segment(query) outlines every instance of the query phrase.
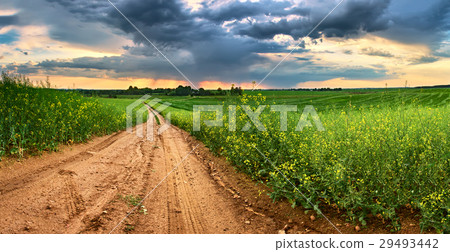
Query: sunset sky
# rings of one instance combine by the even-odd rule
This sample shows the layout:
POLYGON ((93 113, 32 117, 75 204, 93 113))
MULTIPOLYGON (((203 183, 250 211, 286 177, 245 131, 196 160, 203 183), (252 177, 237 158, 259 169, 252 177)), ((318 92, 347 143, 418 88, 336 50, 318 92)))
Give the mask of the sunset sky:
MULTIPOLYGON (((410 86, 450 84, 450 0, 345 0, 309 37, 305 37, 341 0, 281 0, 277 1, 179 0, 111 0, 136 27, 199 88, 229 88, 232 82, 249 89, 252 81, 260 82, 297 44, 301 45, 261 84, 260 88, 383 87, 387 83, 389 87, 404 86, 406 80, 410 86)), ((189 85, 187 81, 127 21, 107 0, 0 0, 0 70, 24 74, 35 80, 43 80, 49 75, 52 84, 59 88, 123 89, 131 85, 141 87, 175 87, 179 85, 189 85)))

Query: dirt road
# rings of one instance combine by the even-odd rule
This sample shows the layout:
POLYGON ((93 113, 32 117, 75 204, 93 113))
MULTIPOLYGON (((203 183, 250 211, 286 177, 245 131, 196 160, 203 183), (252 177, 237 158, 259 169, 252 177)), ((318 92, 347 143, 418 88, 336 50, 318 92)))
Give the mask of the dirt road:
MULTIPOLYGON (((222 177, 228 175, 232 177, 236 175, 233 171, 218 172, 215 167, 214 161, 206 159, 204 154, 207 150, 183 131, 173 126, 161 135, 155 137, 154 141, 148 141, 133 134, 122 131, 109 136, 97 138, 86 144, 63 147, 61 151, 56 153, 47 153, 40 157, 32 157, 20 162, 2 162, 0 169, 0 233, 108 233, 116 227, 113 233, 275 233, 281 224, 254 210, 248 200, 240 198, 239 191, 223 181, 222 177), (120 222, 132 208, 173 170, 179 163, 179 165, 145 200, 141 206, 118 226, 120 222)), ((233 180, 231 184, 240 184, 239 180, 233 180)), ((155 135, 159 126, 154 126, 155 135)))

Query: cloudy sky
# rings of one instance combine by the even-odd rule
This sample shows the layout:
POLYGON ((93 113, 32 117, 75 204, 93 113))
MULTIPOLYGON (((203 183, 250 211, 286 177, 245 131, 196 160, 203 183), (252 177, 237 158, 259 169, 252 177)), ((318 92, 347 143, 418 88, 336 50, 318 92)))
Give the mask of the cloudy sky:
MULTIPOLYGON (((260 87, 265 88, 319 87, 366 87, 403 86, 407 79, 409 86, 450 84, 450 0, 344 0, 315 31, 310 32, 341 0, 286 0, 270 1, 266 0, 240 1, 216 0, 110 0, 175 66, 196 86, 206 88, 229 87, 231 82, 249 88, 252 81, 260 82, 288 53, 295 49, 278 68, 267 77, 260 87)), ((106 0, 1 0, 0 6, 0 70, 26 74, 36 81, 49 76, 53 84, 60 88, 126 88, 130 85, 142 87, 174 87, 188 82, 135 28, 106 0)))

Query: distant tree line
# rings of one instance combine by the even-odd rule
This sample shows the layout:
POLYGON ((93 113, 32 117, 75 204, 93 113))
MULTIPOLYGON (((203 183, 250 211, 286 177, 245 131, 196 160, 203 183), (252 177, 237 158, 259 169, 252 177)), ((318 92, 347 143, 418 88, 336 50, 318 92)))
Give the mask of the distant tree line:
POLYGON ((436 88, 450 88, 450 84, 448 85, 442 85, 426 86, 420 86, 414 88, 417 88, 423 89, 436 88))
POLYGON ((154 94, 158 95, 177 96, 213 96, 236 95, 243 95, 243 90, 239 87, 237 87, 233 84, 230 90, 224 90, 219 87, 217 90, 207 90, 203 88, 194 89, 189 86, 183 86, 181 85, 176 88, 158 88, 154 89, 148 88, 139 88, 135 86, 131 86, 125 90, 93 90, 77 89, 78 92, 85 96, 106 96, 112 98, 116 98, 121 95, 143 95, 147 94, 151 95, 154 94))
MULTIPOLYGON (((299 88, 281 89, 265 89, 263 90, 270 91, 342 91, 342 88, 330 88, 326 87, 328 88, 299 88)), ((260 90, 259 88, 258 90, 260 90)))
POLYGON ((312 91, 340 91, 343 89, 341 88, 318 88, 314 89, 309 89, 312 91))
POLYGON ((227 90, 222 90, 220 87, 216 90, 205 90, 204 88, 194 89, 189 86, 183 86, 179 85, 176 89, 169 89, 170 91, 165 95, 172 96, 205 96, 222 95, 226 95, 230 92, 225 91, 227 90))

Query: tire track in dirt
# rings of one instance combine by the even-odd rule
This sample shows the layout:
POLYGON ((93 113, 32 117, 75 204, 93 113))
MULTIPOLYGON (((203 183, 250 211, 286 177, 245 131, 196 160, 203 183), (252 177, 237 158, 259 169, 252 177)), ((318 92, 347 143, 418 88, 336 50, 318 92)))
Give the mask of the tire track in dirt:
MULTIPOLYGON (((169 222, 169 233, 205 233, 204 222, 200 208, 195 200, 192 199, 193 192, 187 181, 189 180, 186 173, 186 167, 190 166, 189 160, 184 161, 186 162, 180 164, 180 166, 168 180, 169 186, 168 200, 169 222)), ((170 138, 163 135, 166 157, 166 163, 167 173, 180 162, 185 154, 181 153, 180 147, 181 146, 174 141, 174 134, 171 134, 170 138)))
MULTIPOLYGON (((180 164, 167 179, 166 198, 167 203, 166 208, 168 221, 167 233, 225 233, 232 230, 235 233, 243 233, 248 232, 243 225, 244 221, 243 216, 235 211, 235 203, 231 195, 226 194, 210 176, 208 170, 202 162, 192 153, 188 155, 195 146, 191 146, 187 139, 189 137, 187 133, 173 126, 157 138, 163 146, 164 157, 156 156, 153 162, 154 167, 157 168, 156 164, 160 163, 164 163, 165 169, 164 175, 170 172, 180 163, 180 164), (179 162, 185 158, 184 162, 179 162)), ((164 118, 156 113, 162 125, 165 123, 164 118)), ((151 195, 145 204, 148 205, 152 200, 151 195)), ((149 232, 142 229, 138 232, 149 232)))
POLYGON ((64 177, 65 189, 64 196, 66 199, 67 219, 73 219, 73 218, 81 213, 86 210, 84 202, 82 197, 79 193, 79 191, 78 187, 74 181, 73 180, 72 176, 77 176, 75 172, 66 170, 61 170, 60 169, 59 174, 64 177))
POLYGON ((48 159, 33 157, 21 162, 17 162, 8 167, 3 167, 0 171, 0 200, 1 204, 0 233, 20 233, 25 231, 35 233, 77 233, 91 217, 100 213, 120 192, 126 193, 141 190, 143 184, 140 172, 144 163, 148 162, 141 153, 143 148, 141 139, 125 132, 119 132, 108 137, 96 138, 93 142, 83 145, 75 145, 72 150, 66 151, 70 154, 59 153, 43 154, 48 159))
POLYGON ((54 163, 46 165, 34 170, 27 174, 20 174, 20 176, 13 177, 7 180, 0 181, 0 194, 5 194, 11 191, 25 187, 28 184, 42 179, 49 176, 53 173, 55 168, 63 169, 67 166, 70 166, 72 163, 81 162, 90 158, 93 157, 94 153, 102 150, 108 147, 116 141, 124 132, 119 132, 112 135, 105 140, 95 145, 87 150, 82 152, 78 154, 59 161, 58 164, 54 164, 54 163))

